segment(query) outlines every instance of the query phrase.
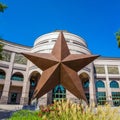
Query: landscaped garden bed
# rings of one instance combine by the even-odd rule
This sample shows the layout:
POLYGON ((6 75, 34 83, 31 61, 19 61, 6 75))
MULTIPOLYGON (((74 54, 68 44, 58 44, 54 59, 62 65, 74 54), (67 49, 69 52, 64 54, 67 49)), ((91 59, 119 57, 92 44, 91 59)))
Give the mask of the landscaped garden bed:
POLYGON ((60 101, 58 102, 54 102, 54 104, 47 106, 40 106, 40 110, 36 111, 25 110, 21 110, 14 113, 13 114, 9 120, 120 120, 120 108, 113 108, 109 106, 111 105, 99 106, 96 109, 93 105, 93 107, 89 107, 78 104, 73 103, 69 101, 60 101))

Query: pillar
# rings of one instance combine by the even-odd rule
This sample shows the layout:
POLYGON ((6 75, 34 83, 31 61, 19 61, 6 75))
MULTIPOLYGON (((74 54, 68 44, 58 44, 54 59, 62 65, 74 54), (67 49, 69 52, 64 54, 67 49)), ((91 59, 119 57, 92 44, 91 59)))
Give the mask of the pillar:
POLYGON ((109 78, 108 74, 107 65, 105 65, 105 69, 106 81, 106 99, 108 103, 112 105, 113 103, 112 102, 112 98, 110 86, 109 84, 110 84, 109 78))
POLYGON ((7 104, 9 95, 10 84, 11 82, 11 78, 13 70, 14 61, 15 53, 12 53, 11 56, 9 67, 9 69, 7 71, 4 85, 2 94, 1 98, 0 103, 5 104, 7 104))
POLYGON ((28 60, 27 63, 26 73, 24 77, 23 86, 22 93, 20 101, 21 106, 22 105, 28 105, 29 96, 29 92, 30 84, 28 73, 29 69, 29 65, 30 63, 28 60))
POLYGON ((90 74, 90 78, 89 83, 90 81, 89 86, 90 101, 89 100, 91 106, 92 105, 94 104, 97 105, 96 92, 95 84, 94 75, 94 70, 93 63, 91 63, 91 67, 90 71, 91 69, 90 74))

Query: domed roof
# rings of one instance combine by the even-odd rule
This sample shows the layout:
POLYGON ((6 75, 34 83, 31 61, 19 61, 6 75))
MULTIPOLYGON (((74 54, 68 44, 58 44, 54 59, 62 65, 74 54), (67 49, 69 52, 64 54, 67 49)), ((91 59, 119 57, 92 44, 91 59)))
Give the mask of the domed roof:
POLYGON ((65 30, 56 30, 56 31, 42 35, 35 40, 34 45, 35 46, 44 41, 44 42, 47 41, 57 40, 58 37, 60 32, 62 31, 64 35, 66 42, 68 40, 72 41, 73 40, 77 41, 87 47, 87 45, 84 39, 79 36, 76 35, 69 32, 65 30))
MULTIPOLYGON (((42 35, 36 39, 34 43, 34 47, 33 47, 31 52, 46 53, 47 53, 51 52, 55 43, 58 38, 59 34, 60 34, 61 30, 58 30, 56 31, 42 35)), ((78 54, 76 53, 81 54, 91 54, 87 47, 87 45, 83 38, 80 37, 76 35, 63 30, 62 29, 63 34, 68 46, 71 53, 78 54)))

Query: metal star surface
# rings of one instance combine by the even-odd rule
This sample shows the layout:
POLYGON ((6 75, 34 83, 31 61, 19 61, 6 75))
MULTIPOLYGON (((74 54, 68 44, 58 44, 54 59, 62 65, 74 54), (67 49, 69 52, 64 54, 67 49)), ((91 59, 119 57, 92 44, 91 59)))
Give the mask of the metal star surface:
POLYGON ((38 98, 42 96, 51 90, 55 87, 60 84, 77 97, 86 101, 87 103, 87 101, 83 88, 82 83, 77 73, 79 71, 84 67, 90 63, 99 56, 80 54, 70 54, 70 52, 66 43, 64 36, 62 32, 60 32, 60 34, 54 46, 51 54, 47 53, 21 53, 26 57, 33 63, 42 70, 43 70, 43 72, 38 82, 33 95, 33 98, 38 98))

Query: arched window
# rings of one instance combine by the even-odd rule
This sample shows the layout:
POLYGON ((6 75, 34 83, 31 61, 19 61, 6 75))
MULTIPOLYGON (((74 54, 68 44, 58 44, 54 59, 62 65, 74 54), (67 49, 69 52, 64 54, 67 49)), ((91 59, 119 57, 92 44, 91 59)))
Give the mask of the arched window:
POLYGON ((11 78, 11 80, 19 81, 23 81, 23 79, 24 79, 22 74, 18 72, 16 73, 14 73, 11 78))
POLYGON ((85 88, 89 88, 89 81, 85 81, 83 84, 84 89, 85 88))
POLYGON ((39 79, 40 79, 40 73, 37 71, 33 71, 30 76, 29 78, 30 80, 29 95, 29 99, 28 104, 30 105, 32 101, 32 97, 37 84, 39 79))
POLYGON ((5 79, 5 75, 6 75, 4 71, 0 69, 0 79, 5 79))
POLYGON ((89 89, 89 84, 90 82, 89 81, 90 77, 89 76, 86 72, 82 72, 79 76, 80 80, 81 80, 84 91, 88 102, 89 104, 90 98, 89 100, 90 97, 89 92, 90 94, 89 89))
POLYGON ((119 88, 119 86, 118 82, 114 81, 111 81, 110 84, 110 88, 119 88))
POLYGON ((105 85, 103 81, 100 80, 96 82, 96 88, 105 88, 105 85))
POLYGON ((66 98, 66 89, 61 85, 57 85, 53 90, 53 96, 52 97, 53 101, 56 100, 60 100, 66 98))

